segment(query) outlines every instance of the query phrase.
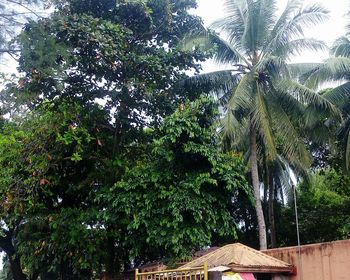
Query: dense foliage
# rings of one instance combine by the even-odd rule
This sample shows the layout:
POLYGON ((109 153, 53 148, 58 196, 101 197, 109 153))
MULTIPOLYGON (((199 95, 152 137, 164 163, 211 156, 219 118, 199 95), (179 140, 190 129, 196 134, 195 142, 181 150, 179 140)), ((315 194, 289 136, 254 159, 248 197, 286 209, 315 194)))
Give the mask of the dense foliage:
POLYGON ((1 219, 4 227, 3 234, 10 242, 4 240, 1 248, 11 257, 20 258, 31 278, 50 273, 65 278, 89 279, 111 265, 118 272, 130 264, 131 259, 140 262, 153 258, 188 255, 193 249, 212 244, 213 235, 230 235, 233 239, 236 235, 235 221, 230 214, 234 207, 233 198, 239 189, 249 194, 244 175, 244 168, 239 155, 218 153, 214 132, 215 104, 204 97, 193 103, 187 103, 166 119, 158 132, 148 131, 155 140, 146 143, 137 160, 130 159, 126 162, 114 161, 112 169, 107 165, 110 159, 104 147, 108 146, 110 134, 103 126, 107 126, 110 117, 97 105, 86 110, 75 103, 64 101, 46 102, 22 123, 5 125, 0 138, 1 188, 1 219), (109 171, 120 172, 121 181, 114 181, 109 171), (119 258, 111 260, 111 254, 119 258))
POLYGON ((150 250, 151 256, 156 257, 159 250, 164 257, 179 256, 186 256, 190 253, 192 248, 199 248, 213 243, 213 236, 229 236, 234 239, 236 235, 236 222, 230 212, 237 207, 237 196, 239 191, 243 191, 249 196, 250 192, 245 181, 244 168, 240 155, 231 153, 223 153, 218 150, 214 132, 216 128, 212 125, 215 115, 215 103, 207 101, 204 96, 197 101, 181 105, 174 114, 164 120, 158 136, 149 148, 152 152, 144 157, 139 159, 133 167, 128 170, 122 180, 118 183, 103 197, 107 197, 106 205, 111 205, 111 208, 107 207, 105 216, 110 224, 116 224, 115 218, 121 219, 128 224, 128 230, 131 237, 125 242, 131 242, 130 247, 134 255, 139 256, 141 250, 150 250), (118 214, 110 217, 107 212, 118 214))
MULTIPOLYGON (((95 261, 90 259, 88 265, 84 256, 89 255, 99 259, 98 248, 102 246, 100 234, 88 228, 95 225, 97 208, 93 205, 94 194, 101 186, 99 178, 104 158, 100 144, 104 139, 104 130, 98 128, 108 122, 108 118, 98 106, 84 110, 78 105, 73 103, 59 102, 59 104, 45 103, 40 110, 33 112, 24 122, 5 125, 0 138, 1 146, 1 194, 1 220, 4 226, 3 233, 6 238, 1 247, 6 252, 10 258, 19 258, 25 263, 32 277, 36 275, 62 265, 68 266, 63 273, 71 276, 73 265, 77 270, 85 268, 95 261), (66 232, 63 236, 62 229, 66 232)), ((74 272, 72 276, 81 277, 79 273, 74 272)), ((20 270, 15 272, 21 274, 20 270)))
MULTIPOLYGON (((349 177, 341 172, 331 168, 327 168, 311 174, 309 179, 301 182, 298 190, 297 201, 299 216, 300 236, 303 243, 312 243, 325 242, 344 239, 350 238, 350 230, 349 223, 350 219, 349 210, 350 204, 349 189, 350 181, 349 177)), ((295 216, 294 211, 294 200, 291 198, 287 205, 281 208, 277 215, 278 238, 281 245, 288 246, 293 246, 296 242, 295 216)))
POLYGON ((68 1, 59 3, 55 12, 49 17, 26 25, 16 42, 21 50, 19 69, 24 75, 18 81, 10 80, 2 92, 2 109, 12 117, 4 126, 0 137, 1 167, 0 186, 2 235, 0 247, 6 253, 14 279, 77 279, 94 279, 102 273, 110 279, 135 264, 162 257, 179 257, 189 254, 194 250, 211 244, 221 236, 236 236, 236 221, 230 213, 235 206, 233 198, 239 190, 250 196, 244 174, 244 166, 238 154, 224 154, 219 152, 215 135, 216 105, 204 96, 194 103, 200 92, 178 87, 178 82, 187 77, 185 71, 201 69, 198 62, 205 59, 209 53, 196 50, 185 52, 176 46, 190 29, 202 28, 200 19, 187 13, 188 9, 195 7, 195 1, 142 1, 109 3, 97 1, 68 1), (187 208, 180 209, 184 199, 188 199, 187 208), (100 9, 95 9, 95 3, 101 3, 100 9))
POLYGON ((19 76, 2 78, 0 100, 0 250, 6 254, 0 280, 68 279, 115 279, 120 274, 150 261, 167 260, 173 263, 180 258, 191 256, 196 250, 238 241, 254 247, 272 247, 296 244, 293 187, 296 187, 301 239, 302 243, 322 242, 350 237, 349 120, 349 44, 348 35, 337 40, 331 52, 332 57, 321 64, 291 64, 287 61, 304 49, 317 50, 326 48, 323 42, 303 37, 303 29, 322 22, 328 17, 328 12, 318 5, 304 7, 300 1, 289 1, 283 13, 277 17, 275 0, 225 0, 227 15, 206 29, 190 9, 196 8, 196 0, 94 0, 28 1, 4 0, 13 4, 0 7, 0 23, 7 27, 0 31, 0 53, 9 52, 18 58, 19 76), (214 73, 201 73, 201 63, 210 57, 230 68, 214 73), (343 80, 342 85, 317 92, 323 82, 343 80), (54 7, 45 18, 38 14, 43 3, 54 7), (13 5, 23 5, 24 14, 15 10, 13 5), (22 30, 18 36, 13 36, 21 25, 22 30))

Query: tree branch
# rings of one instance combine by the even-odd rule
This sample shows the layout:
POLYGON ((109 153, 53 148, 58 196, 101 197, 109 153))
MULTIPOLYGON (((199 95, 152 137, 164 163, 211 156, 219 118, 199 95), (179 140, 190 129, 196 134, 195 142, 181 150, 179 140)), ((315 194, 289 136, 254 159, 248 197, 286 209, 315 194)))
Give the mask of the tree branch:
POLYGON ((6 0, 7 2, 18 5, 22 7, 27 10, 33 14, 38 17, 42 17, 39 14, 32 9, 28 7, 20 2, 19 2, 12 0, 6 0))

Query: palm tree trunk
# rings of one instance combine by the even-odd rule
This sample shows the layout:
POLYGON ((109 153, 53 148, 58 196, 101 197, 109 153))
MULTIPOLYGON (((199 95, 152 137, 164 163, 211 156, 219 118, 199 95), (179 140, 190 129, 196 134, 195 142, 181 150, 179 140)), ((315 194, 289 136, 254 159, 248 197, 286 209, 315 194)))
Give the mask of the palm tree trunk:
POLYGON ((255 201, 256 205, 255 206, 258 223, 260 249, 267 249, 266 227, 265 223, 264 214, 262 209, 260 193, 259 175, 258 171, 257 158, 257 151, 256 134, 256 130, 254 126, 251 126, 251 139, 250 144, 251 154, 250 158, 251 168, 251 173, 253 189, 255 201))
POLYGON ((263 162, 265 169, 263 182, 264 188, 263 193, 264 191, 263 198, 263 205, 267 205, 268 201, 268 193, 269 179, 269 170, 268 165, 266 161, 266 157, 264 157, 264 161, 263 162))
POLYGON ((268 173, 269 179, 269 198, 268 205, 269 221, 270 227, 271 247, 274 248, 275 248, 277 243, 276 238, 275 218, 274 215, 274 205, 275 197, 274 192, 275 194, 274 186, 273 175, 270 169, 269 170, 269 175, 268 173))

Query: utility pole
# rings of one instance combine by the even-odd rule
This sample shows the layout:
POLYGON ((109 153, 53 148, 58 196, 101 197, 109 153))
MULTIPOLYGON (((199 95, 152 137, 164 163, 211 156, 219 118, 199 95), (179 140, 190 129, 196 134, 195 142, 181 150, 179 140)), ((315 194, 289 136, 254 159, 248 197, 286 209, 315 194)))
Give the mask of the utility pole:
POLYGON ((296 188, 295 184, 293 184, 293 188, 294 206, 295 210, 296 228, 297 235, 298 251, 298 258, 299 270, 301 271, 297 271, 298 277, 299 280, 303 280, 303 271, 302 262, 301 247, 300 240, 299 225, 298 218, 297 201, 296 192, 296 188))

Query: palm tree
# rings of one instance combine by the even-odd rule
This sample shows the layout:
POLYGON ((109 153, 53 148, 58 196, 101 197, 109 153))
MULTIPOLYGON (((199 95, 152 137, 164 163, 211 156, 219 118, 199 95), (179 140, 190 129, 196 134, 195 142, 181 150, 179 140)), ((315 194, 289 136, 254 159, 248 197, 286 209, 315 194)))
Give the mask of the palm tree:
MULTIPOLYGON (((350 85, 350 25, 348 25, 346 34, 335 41, 331 49, 331 57, 318 65, 314 66, 311 70, 306 72, 301 78, 302 82, 311 89, 316 89, 322 85, 332 82, 336 82, 341 84, 327 91, 323 94, 324 98, 330 101, 340 109, 342 114, 342 121, 340 125, 333 121, 333 127, 337 126, 337 137, 339 141, 342 152, 345 156, 344 167, 345 165, 345 170, 349 171, 350 163, 350 85)), ((332 120, 327 119, 328 123, 332 123, 332 120)))
POLYGON ((293 55, 300 53, 304 49, 318 50, 326 48, 323 43, 314 39, 302 37, 304 28, 323 22, 327 17, 328 12, 320 6, 314 5, 303 9, 300 1, 290 0, 280 17, 276 17, 276 0, 224 0, 226 16, 213 23, 207 31, 201 34, 192 35, 183 46, 206 48, 215 45, 214 59, 217 63, 231 66, 231 69, 191 77, 191 82, 200 85, 210 86, 223 102, 225 112, 222 122, 222 135, 225 143, 232 149, 244 151, 249 163, 259 230, 260 249, 267 249, 266 227, 261 202, 260 188, 261 184, 258 166, 264 160, 268 164, 282 158, 295 168, 303 168, 311 162, 310 156, 303 142, 299 128, 305 122, 303 118, 307 106, 323 110, 337 114, 336 108, 327 100, 308 88, 292 80, 294 73, 300 68, 296 65, 287 65, 286 61, 293 55))

